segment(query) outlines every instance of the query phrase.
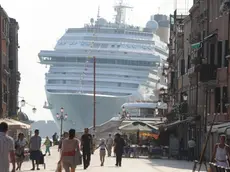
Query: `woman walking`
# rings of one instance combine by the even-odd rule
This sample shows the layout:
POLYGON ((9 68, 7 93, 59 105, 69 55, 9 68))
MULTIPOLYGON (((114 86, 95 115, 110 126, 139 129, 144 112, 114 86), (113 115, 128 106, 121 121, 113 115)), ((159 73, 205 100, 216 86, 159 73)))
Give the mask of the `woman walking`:
POLYGON ((79 146, 79 142, 75 137, 75 131, 74 129, 70 129, 69 132, 69 137, 63 140, 62 143, 61 157, 59 162, 60 164, 62 161, 62 165, 65 171, 68 172, 75 172, 75 170, 76 166, 81 164, 80 150, 79 146))
POLYGON ((24 135, 23 133, 19 133, 18 138, 18 139, 15 143, 15 147, 16 151, 15 149, 16 158, 17 166, 16 170, 21 170, 21 167, 25 157, 24 154, 24 150, 26 145, 28 145, 27 141, 25 140, 24 135))
POLYGON ((99 152, 100 156, 101 166, 104 166, 105 159, 106 153, 106 149, 108 151, 107 147, 106 146, 105 140, 103 139, 101 139, 101 143, 99 145, 96 149, 97 149, 99 148, 99 152))
POLYGON ((48 152, 49 157, 51 154, 50 152, 51 142, 48 136, 47 136, 45 141, 44 144, 46 147, 45 156, 48 152))

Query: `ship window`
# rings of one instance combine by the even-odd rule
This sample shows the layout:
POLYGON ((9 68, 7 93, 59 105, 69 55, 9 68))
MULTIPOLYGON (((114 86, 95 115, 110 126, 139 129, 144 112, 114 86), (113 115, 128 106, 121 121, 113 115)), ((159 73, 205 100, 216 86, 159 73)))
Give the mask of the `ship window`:
POLYGON ((120 45, 117 45, 117 48, 120 48, 120 45))
POLYGON ((111 45, 112 48, 116 47, 114 46, 116 45, 111 45))

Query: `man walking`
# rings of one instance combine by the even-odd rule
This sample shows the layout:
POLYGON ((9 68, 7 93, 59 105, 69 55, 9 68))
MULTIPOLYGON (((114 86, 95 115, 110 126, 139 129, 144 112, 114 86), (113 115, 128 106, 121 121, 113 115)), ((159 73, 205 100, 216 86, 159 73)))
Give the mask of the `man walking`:
POLYGON ((31 137, 29 145, 30 151, 30 158, 32 161, 32 169, 30 170, 35 170, 35 163, 36 161, 37 169, 38 170, 40 170, 39 165, 39 161, 42 155, 41 150, 40 152, 41 146, 41 137, 39 135, 39 130, 37 129, 36 128, 34 136, 31 137))
POLYGON ((89 132, 88 128, 85 128, 84 133, 81 138, 81 145, 83 153, 83 161, 84 169, 87 169, 89 167, 91 158, 92 148, 93 143, 92 142, 92 138, 91 134, 87 133, 89 132))
POLYGON ((116 155, 116 164, 114 165, 121 167, 122 157, 124 149, 125 143, 124 139, 120 137, 122 136, 118 133, 115 135, 114 144, 115 142, 115 148, 114 146, 115 151, 114 151, 116 155))
POLYGON ((110 133, 109 136, 109 137, 106 141, 106 143, 108 151, 108 157, 110 157, 112 152, 113 140, 112 136, 111 135, 110 133))
POLYGON ((188 149, 189 147, 188 154, 188 161, 193 161, 194 160, 194 156, 196 143, 194 138, 193 138, 189 140, 188 143, 188 149))
POLYGON ((0 123, 0 155, 0 171, 3 172, 9 172, 9 156, 10 154, 10 159, 13 167, 12 170, 12 172, 15 172, 15 153, 14 148, 15 150, 14 142, 13 138, 7 135, 8 128, 8 124, 4 122, 0 123))

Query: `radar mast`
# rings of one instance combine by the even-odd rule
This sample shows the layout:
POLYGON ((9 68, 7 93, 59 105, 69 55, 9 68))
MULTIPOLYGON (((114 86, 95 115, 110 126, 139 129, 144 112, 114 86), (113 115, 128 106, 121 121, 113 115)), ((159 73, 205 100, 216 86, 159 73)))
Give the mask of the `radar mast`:
POLYGON ((117 14, 115 16, 115 23, 119 25, 121 24, 125 24, 126 16, 126 9, 132 9, 132 7, 128 5, 125 5, 123 1, 124 0, 119 0, 118 4, 117 2, 116 5, 115 4, 114 9, 117 14))

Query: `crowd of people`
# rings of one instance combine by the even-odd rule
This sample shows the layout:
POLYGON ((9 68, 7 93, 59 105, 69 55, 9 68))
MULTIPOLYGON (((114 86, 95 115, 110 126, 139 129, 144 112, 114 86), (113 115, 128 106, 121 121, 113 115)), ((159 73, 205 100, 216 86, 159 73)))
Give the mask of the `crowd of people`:
MULTIPOLYGON (((60 153, 60 158, 58 163, 60 168, 65 170, 67 172, 73 172, 77 166, 83 164, 83 168, 86 169, 90 166, 91 156, 97 148, 99 151, 100 166, 104 166, 107 151, 109 158, 112 154, 112 149, 114 146, 114 154, 116 157, 116 161, 115 165, 119 167, 122 165, 122 156, 125 142, 121 135, 117 133, 114 138, 110 133, 107 139, 101 138, 98 144, 96 142, 95 136, 90 134, 88 128, 85 128, 84 133, 79 139, 75 136, 76 132, 74 129, 70 129, 69 132, 64 132, 63 137, 59 140, 58 145, 58 150, 60 153)), ((22 165, 25 159, 25 148, 28 147, 29 151, 30 159, 32 162, 32 170, 40 170, 39 165, 42 158, 48 154, 49 156, 51 155, 50 148, 54 143, 47 136, 43 145, 46 147, 44 155, 41 150, 42 143, 42 139, 39 135, 39 130, 36 129, 33 136, 27 141, 23 133, 19 133, 17 139, 15 140, 7 134, 8 128, 8 124, 3 121, 0 125, 0 154, 3 156, 0 156, 0 166, 2 172, 9 172, 10 163, 12 163, 12 172, 17 170, 21 170, 22 165)))

